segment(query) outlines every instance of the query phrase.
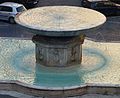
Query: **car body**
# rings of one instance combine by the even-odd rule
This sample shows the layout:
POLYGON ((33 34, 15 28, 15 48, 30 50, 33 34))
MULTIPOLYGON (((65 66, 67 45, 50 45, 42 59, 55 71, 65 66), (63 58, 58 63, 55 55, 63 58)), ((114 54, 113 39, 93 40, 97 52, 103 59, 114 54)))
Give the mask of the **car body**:
POLYGON ((110 1, 115 3, 120 4, 120 0, 110 0, 110 1))
POLYGON ((100 12, 104 14, 106 16, 116 16, 120 15, 120 5, 112 2, 108 0, 82 0, 81 6, 82 5, 84 7, 90 8, 100 12))
POLYGON ((9 2, 13 2, 17 3, 22 4, 27 8, 31 8, 35 6, 39 1, 40 0, 0 0, 0 3, 9 2))
POLYGON ((7 20, 11 23, 15 23, 14 19, 16 15, 26 10, 26 8, 21 4, 10 2, 6 2, 1 4, 0 5, 0 19, 3 20, 7 20))
POLYGON ((32 8, 40 1, 38 0, 16 0, 18 4, 19 3, 22 3, 26 8, 32 8), (21 1, 22 1, 23 2, 21 2, 21 1))

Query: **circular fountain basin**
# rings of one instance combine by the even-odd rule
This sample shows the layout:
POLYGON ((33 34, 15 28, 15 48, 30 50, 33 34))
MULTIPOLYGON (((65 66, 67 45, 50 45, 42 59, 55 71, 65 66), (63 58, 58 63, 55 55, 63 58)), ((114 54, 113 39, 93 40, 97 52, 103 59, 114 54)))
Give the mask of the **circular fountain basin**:
POLYGON ((15 19, 18 24, 24 27, 30 31, 32 33, 40 35, 53 36, 76 36, 80 35, 81 32, 85 32, 85 30, 90 30, 92 27, 92 30, 99 27, 101 25, 106 21, 106 17, 102 14, 96 11, 89 9, 80 7, 66 6, 48 6, 44 7, 40 7, 28 10, 19 15, 17 15, 16 19, 15 19))
POLYGON ((86 93, 88 88, 89 88, 89 84, 87 87, 86 83, 103 83, 103 84, 108 82, 109 83, 120 83, 118 79, 119 75, 119 65, 118 63, 119 59, 116 59, 120 57, 117 51, 116 50, 116 54, 112 49, 114 48, 119 51, 119 43, 117 44, 102 43, 102 44, 95 42, 87 40, 83 46, 83 61, 81 65, 68 67, 64 68, 47 67, 40 65, 36 64, 35 59, 35 52, 34 44, 31 40, 27 40, 13 39, 7 38, 9 39, 0 39, 0 44, 1 42, 0 49, 1 49, 0 56, 1 61, 0 64, 0 79, 5 81, 1 82, 0 83, 1 88, 4 89, 8 88, 8 90, 14 90, 26 93, 44 96, 48 95, 63 95, 70 96, 86 93), (112 61, 110 62, 108 57, 109 55, 110 52, 110 56, 114 57, 114 62, 112 61), (106 48, 107 46, 108 50, 106 52, 106 48), (9 81, 11 80, 16 80, 14 81, 9 81), (118 69, 117 71, 115 70, 118 69))

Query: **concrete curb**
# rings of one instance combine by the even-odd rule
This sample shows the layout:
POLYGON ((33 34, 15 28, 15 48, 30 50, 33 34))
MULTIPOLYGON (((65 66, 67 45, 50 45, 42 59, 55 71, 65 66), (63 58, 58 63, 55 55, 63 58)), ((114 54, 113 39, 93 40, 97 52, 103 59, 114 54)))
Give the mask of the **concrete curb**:
POLYGON ((68 97, 69 96, 79 96, 87 94, 97 94, 112 95, 120 95, 120 84, 85 84, 77 86, 68 87, 60 88, 52 88, 42 87, 38 86, 30 85, 14 80, 2 81, 1 79, 0 84, 0 92, 1 90, 10 91, 15 91, 19 93, 21 93, 32 96, 46 96, 44 97, 53 96, 62 96, 60 95, 68 97))

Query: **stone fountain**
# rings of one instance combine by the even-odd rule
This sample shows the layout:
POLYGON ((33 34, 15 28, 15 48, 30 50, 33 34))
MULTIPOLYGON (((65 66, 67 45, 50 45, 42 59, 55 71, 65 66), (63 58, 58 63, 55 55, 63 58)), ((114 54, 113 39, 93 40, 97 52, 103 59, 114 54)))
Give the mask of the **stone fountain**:
MULTIPOLYGON (((119 75, 119 57, 120 59, 119 52, 119 43, 111 43, 97 42, 85 39, 85 34, 94 30, 98 29, 106 20, 105 16, 98 12, 93 10, 80 7, 66 6, 48 6, 44 7, 41 7, 29 10, 22 13, 16 17, 16 22, 24 28, 22 29, 28 30, 29 32, 34 34, 32 40, 10 39, 12 38, 4 39, 0 40, 1 45, 0 50, 1 50, 0 55, 1 62, 0 63, 1 66, 0 71, 0 79, 5 81, 0 83, 1 89, 9 91, 10 90, 20 92, 31 95, 40 96, 46 98, 58 98, 58 96, 61 98, 66 98, 69 96, 76 96, 86 94, 94 94, 98 93, 103 94, 119 94, 119 82, 120 84, 119 75), (5 80, 13 80, 11 81, 7 81, 5 80)), ((107 24, 110 24, 109 20, 107 24)), ((98 35, 95 36, 99 37, 98 35)))
POLYGON ((36 46, 36 63, 43 64, 41 65, 52 67, 63 67, 80 64, 82 60, 82 45, 84 41, 85 35, 84 33, 89 30, 93 30, 97 28, 103 24, 106 20, 106 17, 100 13, 96 11, 89 9, 80 7, 66 6, 48 6, 44 7, 40 7, 28 10, 24 12, 16 17, 16 22, 31 33, 35 34, 32 39, 36 46))

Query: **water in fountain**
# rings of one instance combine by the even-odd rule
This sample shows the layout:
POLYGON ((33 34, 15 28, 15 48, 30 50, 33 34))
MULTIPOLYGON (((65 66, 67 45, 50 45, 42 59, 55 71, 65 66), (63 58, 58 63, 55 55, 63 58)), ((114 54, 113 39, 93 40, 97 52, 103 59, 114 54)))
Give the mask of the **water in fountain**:
MULTIPOLYGON (((1 53, 0 57, 1 61, 0 63, 1 67, 0 72, 1 76, 0 77, 4 80, 8 79, 9 80, 18 80, 29 84, 47 87, 61 87, 76 86, 87 82, 85 78, 86 77, 93 73, 97 74, 95 73, 104 72, 100 69, 104 69, 103 70, 107 68, 109 59, 108 58, 104 52, 96 48, 103 47, 105 46, 101 45, 100 45, 95 48, 88 47, 83 47, 83 61, 81 65, 79 63, 79 65, 62 68, 52 67, 47 67, 36 63, 35 60, 35 46, 32 41, 28 40, 7 39, 1 39, 0 41, 1 45, 0 50, 1 48, 1 53)), ((87 41, 88 42, 84 44, 94 44, 98 45, 98 44, 87 41)))

